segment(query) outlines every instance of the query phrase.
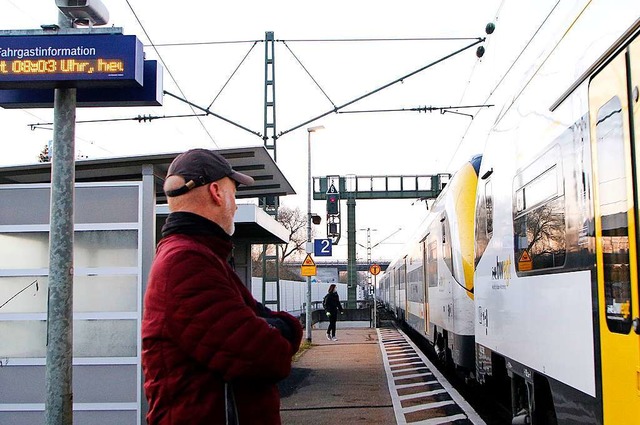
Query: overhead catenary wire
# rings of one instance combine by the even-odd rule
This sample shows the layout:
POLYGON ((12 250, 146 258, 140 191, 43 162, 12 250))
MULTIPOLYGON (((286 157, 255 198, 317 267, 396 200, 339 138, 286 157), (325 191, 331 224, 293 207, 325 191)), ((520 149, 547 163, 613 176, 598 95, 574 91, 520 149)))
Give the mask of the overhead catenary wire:
POLYGON ((37 291, 39 290, 38 281, 37 279, 32 282, 23 288, 11 297, 1 305, 0 304, 0 309, 7 305, 8 303, 14 299, 23 292, 25 291, 32 286, 35 285, 37 291))
POLYGON ((286 41, 282 41, 282 42, 296 60, 307 74, 312 80, 320 90, 323 94, 333 106, 335 109, 336 105, 335 104, 325 91, 307 69, 304 65, 287 44, 286 41))
MULTIPOLYGON (((113 152, 101 146, 97 145, 93 142, 81 137, 76 134, 76 140, 90 145, 96 147, 101 150, 110 154, 113 154, 113 152)), ((54 125, 51 123, 39 123, 37 124, 29 124, 28 126, 32 131, 36 129, 41 129, 46 130, 53 131, 53 127, 49 127, 46 125, 54 125)), ((27 114, 32 116, 38 119, 43 119, 37 115, 33 113, 28 109, 23 109, 22 111, 27 114)))
POLYGON ((26 11, 19 6, 18 6, 17 2, 16 2, 12 0, 6 0, 7 2, 17 10, 26 15, 30 16, 30 13, 26 11))
POLYGON ((262 135, 258 132, 250 129, 231 120, 211 111, 207 108, 201 107, 191 102, 172 93, 165 90, 164 93, 170 96, 187 104, 193 108, 198 109, 206 113, 206 115, 211 115, 248 132, 262 138, 262 135))
POLYGON ((440 58, 420 68, 405 75, 364 94, 354 99, 310 119, 306 121, 280 133, 278 137, 302 127, 332 113, 336 113, 340 110, 363 99, 368 97, 404 80, 415 75, 464 51, 484 41, 484 37, 479 38, 475 38, 473 43, 472 43, 440 58))
MULTIPOLYGON (((498 82, 489 93, 483 103, 488 102, 495 92, 501 86, 505 79, 510 73, 516 64, 540 31, 558 6, 561 0, 558 0, 531 37, 522 49, 498 82)), ((466 138, 471 127, 472 123, 469 123, 455 149, 446 167, 449 170, 456 155, 466 138)), ((498 12, 502 8, 503 2, 499 7, 498 12)))
POLYGON ((408 108, 382 109, 359 110, 341 111, 337 113, 343 114, 366 113, 376 113, 399 112, 431 112, 438 111, 442 114, 447 113, 452 113, 472 117, 474 115, 462 113, 454 111, 458 109, 481 108, 488 108, 495 105, 486 104, 488 105, 469 105, 447 106, 428 106, 408 108))
MULTIPOLYGON (((460 98, 459 102, 463 102, 466 95, 467 91, 470 86, 473 76, 474 75, 478 64, 482 61, 480 60, 476 61, 469 74, 469 78, 467 79, 467 83, 460 98)), ((504 5, 506 0, 502 0, 501 4, 499 5, 497 10, 495 14, 494 22, 498 23, 501 10, 504 5)), ((492 39, 490 36, 487 41, 485 49, 489 50, 491 45, 492 39)), ((495 26, 494 29, 495 31, 495 26)))
POLYGON ((223 86, 218 93, 214 98, 207 108, 208 109, 210 109, 214 103, 218 98, 234 76, 245 61, 251 52, 255 47, 257 43, 257 42, 258 41, 254 42, 249 50, 245 55, 241 61, 233 72, 223 86))
MULTIPOLYGON (((357 113, 357 111, 340 111, 340 110, 412 76, 462 52, 484 41, 485 37, 425 37, 423 38, 367 38, 345 39, 306 39, 292 40, 299 42, 315 42, 394 41, 427 41, 474 40, 472 43, 395 80, 339 106, 334 103, 286 42, 291 40, 275 40, 283 43, 304 70, 333 106, 331 110, 280 133, 277 138, 285 134, 332 113, 357 113)), ((210 105, 206 109, 188 100, 157 50, 158 44, 151 43, 169 74, 181 93, 182 97, 165 90, 163 93, 188 104, 194 113, 185 115, 156 116, 142 120, 140 115, 135 117, 97 120, 78 121, 78 123, 90 123, 128 121, 134 121, 145 122, 157 119, 172 118, 194 117, 198 118, 200 124, 204 126, 200 118, 204 116, 211 115, 259 137, 262 138, 261 133, 250 129, 210 110, 210 108, 244 62, 259 40, 245 41, 206 42, 186 43, 167 43, 162 46, 206 44, 241 43, 251 42, 253 44, 210 105), (205 114, 196 114, 196 108, 205 114)), ((437 107, 442 113, 451 113, 469 116, 471 115, 453 111, 451 107, 447 108, 437 107)), ((31 129, 42 128, 43 125, 50 125, 50 123, 38 123, 29 125, 31 129)), ((426 111, 434 107, 423 107, 421 108, 412 108, 411 110, 426 111)), ((139 20, 138 21, 146 36, 150 39, 146 31, 139 20)), ((487 105, 480 106, 462 106, 463 108, 470 107, 483 107, 487 105)), ((391 110, 381 110, 377 112, 390 112, 391 110)), ((207 130, 212 141, 217 145, 207 130)), ((133 14, 137 17, 132 9, 133 14)))
MULTIPOLYGON (((417 37, 415 38, 347 38, 325 39, 290 39, 285 41, 292 42, 380 42, 403 41, 467 41, 476 40, 478 37, 417 37)), ((284 40, 275 40, 279 42, 284 40)))
MULTIPOLYGON (((120 118, 102 119, 82 120, 76 121, 76 124, 94 123, 117 122, 127 121, 150 122, 159 119, 181 118, 194 117, 202 117, 208 114, 204 113, 202 114, 190 114, 168 115, 139 115, 135 117, 120 118)), ((52 129, 48 126, 53 126, 54 122, 44 122, 40 123, 29 124, 30 130, 39 129, 52 129)))
MULTIPOLYGON (((409 38, 345 38, 323 39, 289 39, 285 40, 279 39, 274 40, 277 42, 308 42, 316 43, 353 42, 393 42, 397 41, 401 42, 412 41, 469 41, 477 39, 477 37, 413 37, 409 38)), ((264 42, 264 40, 229 40, 225 41, 198 41, 186 42, 164 43, 144 44, 143 47, 176 47, 199 46, 234 44, 253 43, 264 42)))
POLYGON ((219 45, 230 44, 234 44, 253 43, 264 42, 264 40, 237 40, 235 41, 213 41, 191 42, 162 43, 157 43, 152 45, 146 44, 142 45, 145 47, 175 47, 198 46, 219 45))
MULTIPOLYGON (((152 46, 170 77, 178 89, 182 96, 186 99, 187 97, 184 93, 177 81, 175 77, 174 77, 159 51, 155 46, 150 36, 135 11, 131 5, 129 0, 125 0, 133 15, 142 30, 152 46)), ((198 121, 213 144, 218 148, 218 145, 200 118, 198 116, 198 121)), ((194 115, 197 115, 194 109, 191 105, 190 107, 194 115)))

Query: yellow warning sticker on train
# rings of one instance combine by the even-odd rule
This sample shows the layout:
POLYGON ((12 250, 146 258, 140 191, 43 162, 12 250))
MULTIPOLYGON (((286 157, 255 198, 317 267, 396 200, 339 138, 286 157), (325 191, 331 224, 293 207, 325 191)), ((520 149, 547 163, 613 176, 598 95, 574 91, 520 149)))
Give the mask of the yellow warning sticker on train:
POLYGON ((521 271, 528 271, 532 270, 532 259, 529 254, 527 250, 524 250, 519 260, 518 265, 518 270, 521 271))

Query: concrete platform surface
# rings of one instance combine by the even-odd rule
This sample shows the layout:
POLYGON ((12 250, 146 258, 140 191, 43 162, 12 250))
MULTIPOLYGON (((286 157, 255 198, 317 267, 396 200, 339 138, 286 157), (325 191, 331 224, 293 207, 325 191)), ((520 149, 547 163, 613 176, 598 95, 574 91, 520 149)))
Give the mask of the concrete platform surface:
POLYGON ((339 341, 327 341, 324 329, 314 329, 312 335, 312 346, 294 363, 291 375, 280 383, 281 399, 281 418, 284 425, 359 424, 386 425, 395 424, 396 420, 377 334, 375 329, 367 328, 342 328, 338 326, 337 336, 339 341))

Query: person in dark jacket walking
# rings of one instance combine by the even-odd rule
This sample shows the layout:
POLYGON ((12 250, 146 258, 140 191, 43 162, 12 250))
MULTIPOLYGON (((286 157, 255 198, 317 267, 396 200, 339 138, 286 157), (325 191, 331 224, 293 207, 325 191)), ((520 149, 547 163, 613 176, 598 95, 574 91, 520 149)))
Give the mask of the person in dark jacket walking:
POLYGON ((142 366, 145 380, 144 387, 149 406, 147 421, 149 425, 280 424, 280 398, 276 383, 290 374, 292 357, 298 350, 303 335, 299 320, 285 312, 273 312, 256 302, 228 262, 232 249, 231 235, 234 231, 235 197, 237 184, 253 184, 253 178, 235 171, 221 155, 210 150, 194 149, 179 155, 170 165, 164 187, 171 212, 163 228, 144 298, 144 310, 142 324, 142 366))
POLYGON ((327 329, 327 340, 337 341, 336 334, 336 324, 338 312, 343 313, 343 311, 337 291, 335 283, 329 286, 328 292, 325 296, 323 300, 323 306, 327 315, 329 319, 329 325, 327 329))

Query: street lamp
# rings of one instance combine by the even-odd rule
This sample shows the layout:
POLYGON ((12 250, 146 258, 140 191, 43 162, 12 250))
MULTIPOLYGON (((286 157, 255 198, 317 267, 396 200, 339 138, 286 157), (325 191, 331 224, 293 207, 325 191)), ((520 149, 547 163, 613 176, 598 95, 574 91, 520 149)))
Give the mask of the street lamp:
MULTIPOLYGON (((308 183, 307 206, 307 244, 306 248, 307 254, 311 254, 311 231, 312 217, 311 208, 312 188, 311 165, 311 133, 324 129, 324 126, 321 125, 307 128, 308 136, 308 183)), ((310 344, 312 341, 312 334, 311 330, 312 326, 311 316, 312 312, 311 305, 311 276, 307 276, 307 291, 306 314, 306 339, 310 344)))

